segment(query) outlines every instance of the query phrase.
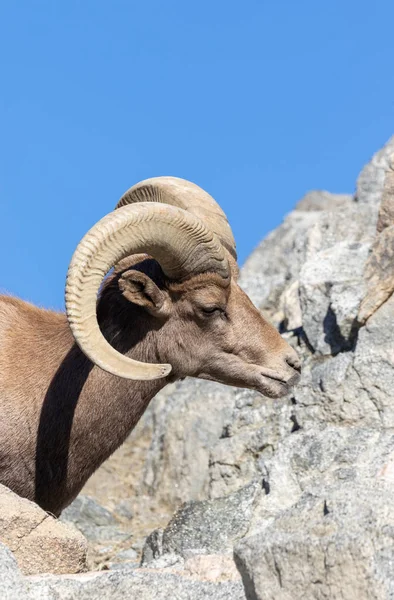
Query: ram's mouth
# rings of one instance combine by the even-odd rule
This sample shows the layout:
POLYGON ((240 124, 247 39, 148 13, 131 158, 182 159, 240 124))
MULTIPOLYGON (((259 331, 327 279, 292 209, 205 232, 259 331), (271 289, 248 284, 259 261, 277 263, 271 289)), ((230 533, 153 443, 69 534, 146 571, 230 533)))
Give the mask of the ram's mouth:
POLYGON ((284 378, 272 373, 262 372, 259 383, 257 388, 259 392, 266 396, 273 398, 277 398, 282 397, 288 394, 293 386, 299 381, 300 377, 299 372, 294 370, 294 373, 290 377, 284 378))
POLYGON ((286 369, 278 373, 279 370, 262 367, 261 365, 253 364, 242 362, 234 357, 232 368, 228 374, 224 371, 222 363, 219 363, 219 368, 214 370, 211 365, 210 372, 200 372, 193 376, 203 379, 219 382, 236 387, 254 390, 267 397, 278 398, 285 396, 290 392, 292 386, 299 382, 300 374, 298 370, 292 368, 286 369))
POLYGON ((271 377, 266 375, 262 375, 259 384, 256 389, 262 394, 269 397, 273 398, 277 398, 282 397, 288 394, 291 386, 284 380, 277 378, 271 377))

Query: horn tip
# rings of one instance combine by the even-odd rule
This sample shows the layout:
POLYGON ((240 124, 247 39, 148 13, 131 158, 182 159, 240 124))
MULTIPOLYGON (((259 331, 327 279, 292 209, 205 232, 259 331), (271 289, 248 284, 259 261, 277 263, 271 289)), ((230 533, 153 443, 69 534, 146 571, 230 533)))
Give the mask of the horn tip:
POLYGON ((161 377, 165 377, 169 375, 172 370, 172 366, 169 364, 163 364, 161 367, 162 374, 161 377))
POLYGON ((164 378, 168 376, 172 370, 172 366, 169 364, 162 364, 158 365, 152 363, 146 366, 149 366, 149 370, 145 373, 136 375, 133 372, 126 376, 127 378, 137 380, 148 380, 146 381, 160 379, 164 378))

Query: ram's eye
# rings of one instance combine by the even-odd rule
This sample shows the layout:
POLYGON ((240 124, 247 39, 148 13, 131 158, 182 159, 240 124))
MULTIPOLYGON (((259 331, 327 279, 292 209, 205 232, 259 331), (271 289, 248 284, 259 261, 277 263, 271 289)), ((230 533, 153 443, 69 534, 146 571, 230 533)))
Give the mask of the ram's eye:
POLYGON ((215 306, 211 306, 213 307, 201 307, 201 309, 202 313, 208 316, 208 315, 212 315, 216 313, 220 313, 224 311, 219 307, 215 306))

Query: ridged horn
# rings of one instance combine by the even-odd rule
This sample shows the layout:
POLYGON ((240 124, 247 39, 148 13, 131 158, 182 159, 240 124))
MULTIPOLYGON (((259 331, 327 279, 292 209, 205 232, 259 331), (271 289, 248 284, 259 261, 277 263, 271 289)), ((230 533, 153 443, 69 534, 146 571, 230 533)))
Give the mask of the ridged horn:
POLYGON ((162 204, 142 203, 124 206, 106 216, 93 226, 78 245, 72 258, 68 271, 66 286, 66 313, 75 341, 89 359, 104 370, 121 377, 138 380, 149 380, 165 377, 171 370, 171 365, 142 363, 131 359, 116 351, 106 340, 101 332, 97 321, 96 308, 98 292, 103 279, 114 264, 132 254, 147 253, 158 261, 165 275, 171 280, 183 280, 194 274, 208 272, 216 272, 224 278, 230 277, 228 262, 221 243, 202 221, 186 211, 176 207, 162 204))
POLYGON ((165 176, 147 179, 135 185, 125 192, 115 208, 138 202, 155 202, 167 204, 179 207, 193 214, 203 221, 208 228, 215 233, 225 247, 235 259, 237 259, 236 246, 232 231, 224 212, 211 195, 197 185, 189 181, 174 177, 165 176))

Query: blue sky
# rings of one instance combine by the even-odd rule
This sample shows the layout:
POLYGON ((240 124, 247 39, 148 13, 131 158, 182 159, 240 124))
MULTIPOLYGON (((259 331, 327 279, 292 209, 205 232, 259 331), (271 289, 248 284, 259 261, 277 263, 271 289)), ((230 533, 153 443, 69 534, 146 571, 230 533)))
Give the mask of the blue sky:
POLYGON ((317 2, 313 0, 283 1, 150 1, 63 1, 19 0, 0 3, 1 92, 0 97, 0 177, 1 237, 0 288, 46 307, 62 308, 65 274, 75 246, 92 224, 113 208, 120 195, 135 182, 155 175, 174 175, 190 179, 208 190, 225 209, 235 233, 241 264, 265 234, 275 227, 306 191, 317 188, 338 192, 352 192, 359 169, 394 132, 393 34, 394 6, 393 0, 317 2))

